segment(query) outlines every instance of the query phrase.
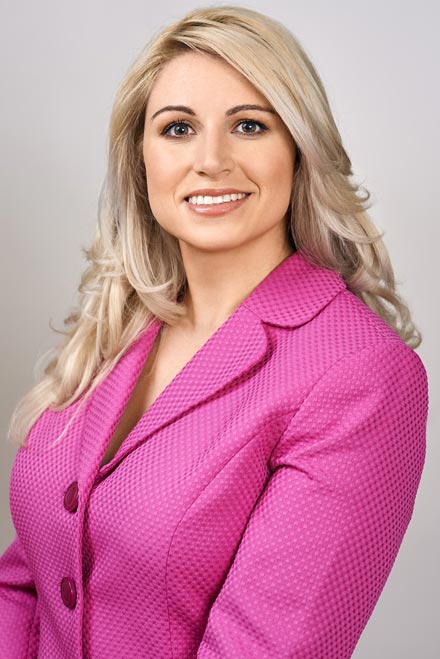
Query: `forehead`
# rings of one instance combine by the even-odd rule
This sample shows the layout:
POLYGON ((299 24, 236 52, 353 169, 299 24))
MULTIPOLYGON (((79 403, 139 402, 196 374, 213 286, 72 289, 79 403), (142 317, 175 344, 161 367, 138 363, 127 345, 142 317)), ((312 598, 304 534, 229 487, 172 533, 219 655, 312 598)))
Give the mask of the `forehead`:
POLYGON ((210 102, 214 106, 219 104, 228 106, 241 103, 267 103, 265 97, 237 70, 222 58, 208 54, 190 52, 179 55, 164 65, 151 90, 147 105, 147 113, 152 114, 163 105, 176 103, 194 106, 200 103, 206 104, 210 102))

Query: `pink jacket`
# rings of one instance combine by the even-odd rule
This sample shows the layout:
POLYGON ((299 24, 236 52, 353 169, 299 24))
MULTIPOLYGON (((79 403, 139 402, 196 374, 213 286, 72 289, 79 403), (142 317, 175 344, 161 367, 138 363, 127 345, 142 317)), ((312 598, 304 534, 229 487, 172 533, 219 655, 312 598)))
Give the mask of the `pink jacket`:
POLYGON ((76 659, 255 659, 349 659, 388 578, 413 511, 424 462, 428 396, 427 375, 420 357, 348 288, 339 273, 313 265, 297 251, 273 269, 191 359, 145 413, 109 464, 99 468, 107 443, 126 404, 160 326, 158 319, 139 336, 98 389, 57 446, 48 450, 48 444, 60 433, 79 402, 58 413, 46 409, 28 435, 29 448, 19 448, 11 474, 10 506, 17 537, 0 559, 0 655, 5 658, 76 659))

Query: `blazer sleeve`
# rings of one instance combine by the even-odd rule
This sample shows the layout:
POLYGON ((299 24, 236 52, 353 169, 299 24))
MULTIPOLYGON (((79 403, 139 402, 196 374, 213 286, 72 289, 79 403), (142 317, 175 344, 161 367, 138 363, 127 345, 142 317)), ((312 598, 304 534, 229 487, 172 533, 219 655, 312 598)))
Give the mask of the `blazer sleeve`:
POLYGON ((11 659, 34 659, 38 656, 39 633, 39 613, 36 589, 23 549, 17 536, 0 558, 0 654, 11 659))
POLYGON ((428 404, 428 380, 422 361, 403 341, 389 340, 342 358, 324 373, 293 415, 270 457, 271 475, 248 520, 243 536, 219 593, 212 604, 197 655, 198 659, 231 659, 235 657, 283 659, 346 659, 350 657, 384 587, 411 518, 425 459, 428 404))

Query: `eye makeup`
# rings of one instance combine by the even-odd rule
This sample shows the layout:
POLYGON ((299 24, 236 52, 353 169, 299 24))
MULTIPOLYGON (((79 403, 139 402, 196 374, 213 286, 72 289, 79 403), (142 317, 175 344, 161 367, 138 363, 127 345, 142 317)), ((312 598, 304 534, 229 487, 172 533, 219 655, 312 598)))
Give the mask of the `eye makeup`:
MULTIPOLYGON (((168 132, 170 130, 174 127, 179 125, 183 125, 192 128, 191 124, 187 120, 179 118, 171 122, 164 127, 160 132, 161 136, 169 137, 172 139, 179 139, 183 137, 188 137, 188 134, 179 136, 175 135, 169 135, 168 132)), ((236 124, 236 127, 242 124, 254 124, 260 129, 256 132, 249 132, 251 133, 241 132, 240 134, 252 137, 256 135, 262 134, 268 130, 267 126, 261 122, 254 119, 249 118, 245 118, 240 121, 236 124)))

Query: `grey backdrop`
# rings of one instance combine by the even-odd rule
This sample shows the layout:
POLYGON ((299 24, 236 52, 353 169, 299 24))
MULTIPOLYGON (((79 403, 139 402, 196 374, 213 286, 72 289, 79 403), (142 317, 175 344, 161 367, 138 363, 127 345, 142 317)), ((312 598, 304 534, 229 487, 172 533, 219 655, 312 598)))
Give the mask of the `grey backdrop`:
MULTIPOLYGON (((1 307, 3 311, 0 341, 1 358, 0 523, 0 553, 14 538, 8 503, 9 476, 16 449, 4 441, 12 407, 32 384, 35 360, 58 339, 48 326, 50 319, 58 328, 76 299, 80 273, 85 265, 80 246, 88 244, 93 236, 99 190, 105 170, 108 121, 114 94, 131 61, 153 33, 199 3, 163 0, 159 5, 138 0, 108 1, 17 0, 1 5, 1 174, 1 307)), ((433 659, 439 655, 439 560, 440 550, 438 409, 439 371, 438 327, 439 165, 439 3, 431 2, 316 0, 238 3, 263 11, 284 22, 301 41, 321 75, 357 179, 372 191, 374 222, 384 232, 399 284, 425 339, 418 351, 427 369, 430 388, 427 458, 413 517, 392 572, 354 655, 355 659, 433 659)))

